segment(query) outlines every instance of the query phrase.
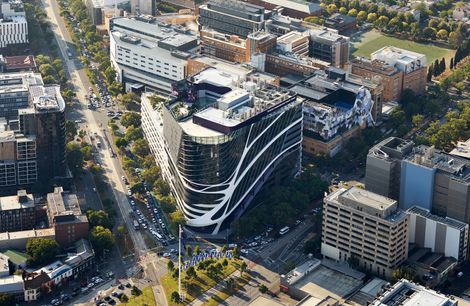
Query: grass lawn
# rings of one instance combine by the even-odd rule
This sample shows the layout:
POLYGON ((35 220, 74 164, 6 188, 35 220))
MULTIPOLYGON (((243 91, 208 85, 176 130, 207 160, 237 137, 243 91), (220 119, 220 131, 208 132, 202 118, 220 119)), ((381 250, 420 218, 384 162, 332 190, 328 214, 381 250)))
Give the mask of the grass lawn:
POLYGON ((374 30, 373 30, 363 34, 357 41, 353 42, 352 55, 354 56, 369 57, 371 53, 381 48, 389 45, 412 51, 425 54, 427 58, 427 63, 432 63, 436 59, 440 59, 444 57, 449 60, 456 52, 453 50, 440 47, 430 44, 426 44, 385 36, 374 30))
MULTIPOLYGON (((233 260, 228 260, 229 264, 223 268, 222 273, 215 279, 208 277, 205 270, 201 271, 196 269, 197 274, 197 278, 188 280, 186 278, 186 272, 182 272, 182 289, 185 293, 186 299, 184 305, 192 301, 201 294, 214 286, 225 278, 231 274, 236 271, 238 266, 241 260, 233 260)), ((161 278, 161 282, 165 292, 169 305, 178 305, 171 301, 171 293, 178 290, 177 279, 172 277, 171 273, 169 273, 161 278)), ((223 259, 218 260, 220 261, 215 261, 215 265, 219 262, 222 263, 223 259)))
POLYGON ((147 287, 142 289, 142 294, 138 296, 135 296, 129 297, 129 301, 127 303, 123 303, 120 305, 137 306, 141 306, 145 305, 152 306, 156 306, 156 303, 153 291, 151 287, 147 287))
POLYGON ((251 277, 248 272, 243 274, 243 277, 239 278, 241 277, 236 278, 235 283, 236 283, 235 287, 231 292, 224 288, 222 291, 218 291, 216 295, 212 297, 211 298, 208 302, 204 303, 204 305, 202 306, 216 306, 220 304, 231 296, 236 292, 242 288, 250 281, 251 277))

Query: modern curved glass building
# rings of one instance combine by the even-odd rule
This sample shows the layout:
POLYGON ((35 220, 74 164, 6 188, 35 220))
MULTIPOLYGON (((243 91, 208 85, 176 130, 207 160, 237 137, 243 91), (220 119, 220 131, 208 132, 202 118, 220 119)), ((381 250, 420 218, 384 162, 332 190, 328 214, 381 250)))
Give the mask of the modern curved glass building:
POLYGON ((188 225, 206 232, 217 233, 222 225, 229 223, 243 213, 261 187, 267 184, 276 184, 300 171, 302 131, 302 102, 295 93, 269 85, 247 81, 234 83, 232 79, 214 68, 208 68, 186 81, 174 85, 173 91, 174 97, 159 105, 151 105, 148 96, 144 96, 142 104, 142 124, 151 149, 165 177, 169 182, 179 207, 188 220, 188 225))

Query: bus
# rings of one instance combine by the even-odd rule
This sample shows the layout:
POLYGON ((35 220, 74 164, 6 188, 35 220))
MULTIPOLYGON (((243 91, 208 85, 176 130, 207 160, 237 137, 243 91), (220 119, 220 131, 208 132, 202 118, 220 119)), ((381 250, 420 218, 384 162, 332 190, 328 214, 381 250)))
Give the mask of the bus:
POLYGON ((133 222, 135 230, 139 230, 140 227, 138 222, 136 221, 138 220, 134 220, 133 222))
POLYGON ((281 235, 283 235, 287 233, 288 231, 289 233, 290 228, 287 226, 286 226, 280 230, 279 233, 281 235))

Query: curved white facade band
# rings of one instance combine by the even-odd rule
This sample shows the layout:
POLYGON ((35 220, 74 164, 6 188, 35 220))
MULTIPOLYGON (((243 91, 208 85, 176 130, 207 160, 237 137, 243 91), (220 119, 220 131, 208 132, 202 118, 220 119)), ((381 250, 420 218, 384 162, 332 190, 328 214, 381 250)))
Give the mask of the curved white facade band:
POLYGON ((242 121, 234 121, 238 113, 230 111, 211 110, 198 112, 192 118, 177 122, 171 112, 171 107, 161 105, 153 109, 145 96, 142 102, 142 119, 144 131, 153 153, 173 191, 180 209, 186 217, 188 225, 207 232, 217 233, 224 223, 228 223, 240 215, 248 206, 261 187, 274 179, 279 181, 298 172, 300 168, 302 131, 302 102, 294 95, 289 95, 269 108, 259 110, 242 121), (228 113, 228 117, 220 118, 215 115, 228 113))

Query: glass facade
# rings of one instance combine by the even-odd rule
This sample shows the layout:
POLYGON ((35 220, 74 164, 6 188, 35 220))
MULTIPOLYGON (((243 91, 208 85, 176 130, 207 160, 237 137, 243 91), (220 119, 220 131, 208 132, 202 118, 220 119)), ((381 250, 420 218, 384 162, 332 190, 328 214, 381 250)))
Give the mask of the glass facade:
MULTIPOLYGON (((268 181, 275 170, 279 170, 283 176, 291 176, 300 170, 302 130, 302 103, 295 98, 289 104, 267 113, 250 124, 234 130, 226 135, 210 137, 195 137, 182 130, 179 125, 169 122, 164 122, 163 127, 169 129, 179 129, 180 137, 176 144, 174 139, 170 140, 168 135, 178 134, 174 131, 165 133, 166 137, 165 142, 171 144, 166 148, 169 152, 169 170, 178 203, 188 220, 188 225, 216 233, 226 219, 232 219, 234 215, 238 215, 247 207, 254 196, 264 184, 268 181), (283 167, 283 163, 289 163, 289 167, 283 167)), ((170 116, 163 116, 167 120, 175 120, 170 116)))

